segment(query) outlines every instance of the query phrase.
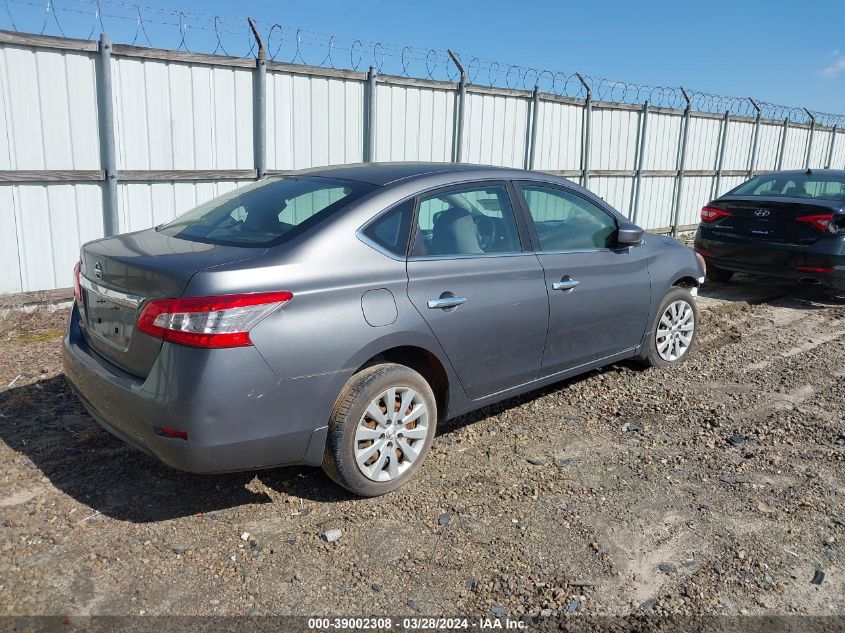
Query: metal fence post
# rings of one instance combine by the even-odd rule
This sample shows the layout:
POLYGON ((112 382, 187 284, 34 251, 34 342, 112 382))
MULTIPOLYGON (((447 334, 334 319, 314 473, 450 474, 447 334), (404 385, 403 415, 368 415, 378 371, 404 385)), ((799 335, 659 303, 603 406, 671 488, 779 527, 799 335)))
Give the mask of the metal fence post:
POLYGON ((748 98, 749 101, 756 110, 755 125, 753 134, 752 147, 749 159, 748 178, 753 177, 756 167, 759 145, 759 137, 761 122, 761 109, 753 99, 748 98))
POLYGON ((581 170, 581 185, 586 188, 589 188, 590 155, 592 116, 592 91, 590 86, 580 74, 576 72, 577 77, 586 91, 586 97, 583 114, 582 135, 581 170))
POLYGON ((538 124, 540 95, 539 85, 535 85, 532 95, 532 108, 530 116, 529 129, 529 137, 528 158, 526 168, 533 170, 535 167, 536 148, 538 124))
POLYGON ((364 121, 364 139, 363 156, 364 162, 374 162, 375 156, 375 119, 376 97, 377 70, 375 66, 371 65, 368 72, 365 94, 364 121))
POLYGON ((106 189, 103 198, 103 228, 105 237, 119 233, 116 150, 111 63, 111 56, 112 46, 107 34, 101 33, 98 47, 99 51, 100 63, 97 67, 98 72, 97 81, 99 88, 99 102, 98 106, 101 143, 101 157, 105 178, 106 189))
POLYGON ((636 224, 638 216, 641 197, 642 177, 645 160, 646 139, 649 108, 649 102, 646 100, 643 105, 641 116, 641 123, 639 131, 639 138, 636 169, 634 188, 634 199, 631 217, 631 222, 636 224))
POLYGON ((685 90, 681 87, 682 93, 686 102, 686 107, 684 111, 683 126, 683 130, 680 141, 679 156, 679 167, 677 177, 672 226, 672 236, 677 236, 682 196, 684 175, 691 109, 691 100, 685 90))
POLYGON ((831 136, 829 145, 828 154, 825 167, 827 169, 831 169, 833 155, 836 136, 838 125, 834 124, 831 131, 831 136))
POLYGON ((725 151, 728 134, 729 118, 729 111, 726 111, 722 121, 722 128, 720 138, 719 152, 717 160, 716 175, 714 186, 713 194, 710 198, 718 198, 721 184, 724 160, 725 151))
POLYGON ((808 109, 804 108, 804 111, 807 113, 811 120, 810 130, 806 152, 805 161, 805 169, 810 169, 810 164, 812 148, 814 138, 814 134, 816 123, 815 117, 808 109))
POLYGON ((467 78, 467 74, 458 57, 451 49, 447 49, 448 53, 460 74, 458 86, 456 110, 456 124, 453 129, 454 129, 452 148, 452 157, 453 161, 458 163, 463 162, 463 136, 465 113, 465 109, 467 78))
POLYGON ((266 48, 253 19, 249 16, 248 21, 258 45, 258 54, 256 62, 256 68, 255 99, 254 104, 255 108, 254 127, 254 160, 257 178, 262 179, 267 175, 266 128, 266 80, 267 60, 266 48))
POLYGON ((778 171, 782 170, 783 163, 787 138, 789 127, 789 121, 788 117, 784 119, 780 146, 777 164, 777 169, 778 171))

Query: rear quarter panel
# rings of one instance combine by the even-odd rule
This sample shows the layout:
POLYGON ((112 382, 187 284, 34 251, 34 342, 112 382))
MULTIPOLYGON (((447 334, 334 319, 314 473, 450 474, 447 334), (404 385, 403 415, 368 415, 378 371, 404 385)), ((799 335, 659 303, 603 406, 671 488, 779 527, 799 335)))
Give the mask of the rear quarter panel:
POLYGON ((322 375, 333 375, 324 393, 303 393, 301 397, 314 399, 314 421, 327 421, 337 397, 350 376, 372 357, 390 348, 409 345, 423 348, 435 354, 446 369, 451 386, 458 385, 450 365, 427 325, 408 299, 406 265, 404 259, 393 259, 365 244, 355 235, 360 223, 353 221, 327 227, 320 234, 291 247, 282 246, 242 268, 234 267, 200 272, 191 279, 185 295, 195 295, 285 290, 294 294, 290 303, 266 318, 251 331, 250 336, 257 350, 281 380, 295 380, 322 375), (396 304, 395 320, 371 325, 365 317, 361 299, 369 290, 387 290, 396 304))

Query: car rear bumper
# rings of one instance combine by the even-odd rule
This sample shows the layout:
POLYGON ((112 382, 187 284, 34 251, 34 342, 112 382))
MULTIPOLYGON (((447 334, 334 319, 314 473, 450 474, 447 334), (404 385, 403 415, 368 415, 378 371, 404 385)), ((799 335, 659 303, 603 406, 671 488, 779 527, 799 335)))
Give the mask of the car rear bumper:
POLYGON ((78 310, 74 307, 64 340, 63 360, 65 375, 87 409, 101 426, 120 439, 177 469, 199 473, 222 472, 295 464, 317 465, 322 461, 328 416, 337 394, 332 394, 338 378, 337 373, 286 380, 279 379, 254 347, 213 350, 192 348, 166 343, 146 380, 127 374, 100 356, 88 346, 80 330, 78 310), (169 427, 187 432, 187 440, 163 437, 155 429, 169 427))
POLYGON ((842 240, 833 239, 806 245, 743 240, 718 239, 699 229, 695 238, 695 250, 705 258, 707 265, 725 270, 756 274, 816 284, 837 290, 845 290, 845 245, 842 240))

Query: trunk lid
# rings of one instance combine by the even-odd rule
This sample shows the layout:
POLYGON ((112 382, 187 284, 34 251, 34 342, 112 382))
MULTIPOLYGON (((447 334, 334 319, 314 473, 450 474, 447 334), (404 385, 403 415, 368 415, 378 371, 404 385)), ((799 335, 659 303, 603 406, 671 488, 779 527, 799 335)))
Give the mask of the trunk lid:
POLYGON ((770 197, 755 196, 747 198, 733 197, 724 197, 716 201, 711 205, 731 212, 730 216, 722 218, 712 225, 712 230, 752 241, 779 242, 799 244, 806 244, 814 242, 825 234, 804 221, 797 221, 798 217, 836 213, 840 207, 840 203, 829 200, 783 199, 783 197, 770 197))
POLYGON ((101 239, 84 245, 81 254, 83 297, 80 313, 83 335, 90 346, 101 355, 125 371, 145 378, 158 355, 163 341, 134 330, 145 299, 179 297, 194 274, 201 270, 241 260, 255 258, 265 252, 264 248, 221 246, 184 240, 165 235, 153 229, 101 239))

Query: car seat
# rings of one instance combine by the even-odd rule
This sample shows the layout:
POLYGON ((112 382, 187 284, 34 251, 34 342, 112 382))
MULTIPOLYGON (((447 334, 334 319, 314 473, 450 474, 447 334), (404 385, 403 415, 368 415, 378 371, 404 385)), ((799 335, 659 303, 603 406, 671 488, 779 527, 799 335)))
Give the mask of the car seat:
POLYGON ((479 243, 475 223, 469 211, 456 207, 450 207, 437 214, 434 221, 431 244, 431 254, 479 254, 484 252, 479 243))

